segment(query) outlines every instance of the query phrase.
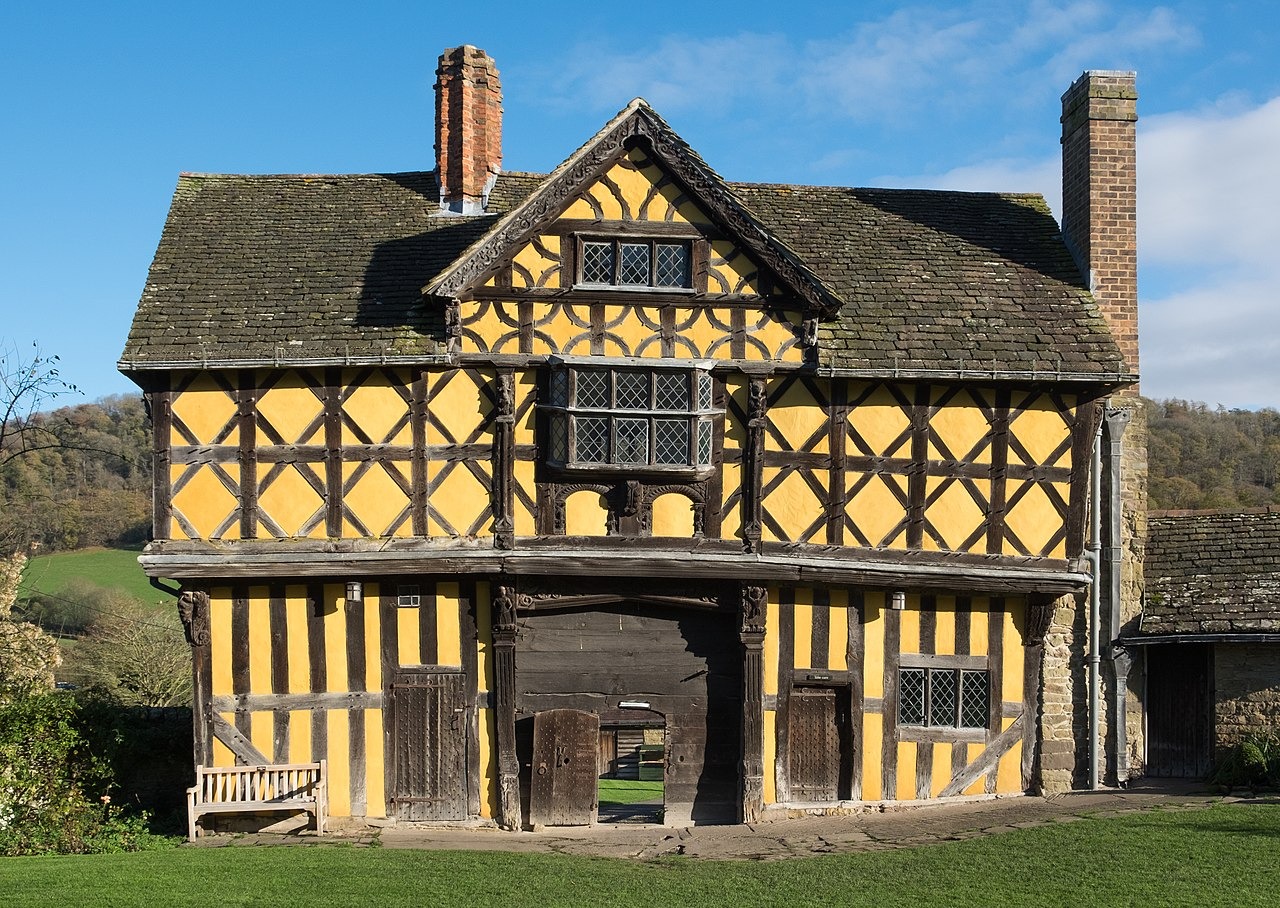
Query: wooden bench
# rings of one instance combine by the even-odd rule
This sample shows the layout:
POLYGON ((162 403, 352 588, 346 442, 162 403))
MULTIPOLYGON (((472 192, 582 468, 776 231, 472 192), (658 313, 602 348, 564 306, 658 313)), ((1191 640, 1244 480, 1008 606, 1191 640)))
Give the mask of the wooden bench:
POLYGON ((253 765, 228 767, 196 767, 196 785, 188 789, 189 840, 194 841, 201 830, 199 821, 201 816, 212 813, 250 813, 274 811, 306 811, 314 816, 317 834, 323 834, 327 811, 326 760, 313 763, 253 765))

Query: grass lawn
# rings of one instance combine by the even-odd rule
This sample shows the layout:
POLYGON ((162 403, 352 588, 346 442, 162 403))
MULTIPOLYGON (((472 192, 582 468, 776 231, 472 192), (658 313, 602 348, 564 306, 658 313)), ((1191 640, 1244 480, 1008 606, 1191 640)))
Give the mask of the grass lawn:
POLYGON ((1202 906, 1275 905, 1280 897, 1280 806, 1232 805, 1199 810, 1173 810, 1120 818, 1083 820, 960 842, 875 854, 837 855, 769 862, 707 862, 679 858, 650 862, 502 853, 397 851, 328 846, 192 848, 128 855, 0 859, 0 905, 67 906, 415 905, 448 906, 566 905, 801 906, 1073 906, 1077 905, 1202 906))
POLYGON ((151 587, 137 560, 140 549, 120 549, 91 548, 79 550, 40 555, 31 559, 24 573, 18 596, 28 595, 34 591, 56 594, 71 580, 81 579, 106 588, 119 588, 145 603, 171 602, 171 598, 151 587))
POLYGON ((663 781, 645 781, 610 779, 600 779, 598 785, 598 800, 601 805, 612 804, 631 804, 655 800, 661 802, 664 796, 663 781))

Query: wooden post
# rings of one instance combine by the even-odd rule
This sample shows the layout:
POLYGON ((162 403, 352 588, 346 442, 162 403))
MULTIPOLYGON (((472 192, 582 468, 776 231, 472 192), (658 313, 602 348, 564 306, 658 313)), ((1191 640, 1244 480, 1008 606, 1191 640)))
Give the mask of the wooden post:
POLYGON ((744 544, 747 551, 758 551, 760 547, 762 518, 761 514, 763 477, 764 440, 767 417, 767 391, 764 377, 750 377, 748 389, 748 416, 746 446, 744 452, 742 484, 743 528, 744 544))
POLYGON ((213 738, 211 692, 212 675, 210 645, 209 593, 199 590, 183 589, 178 600, 178 610, 192 653, 193 698, 192 703, 193 725, 193 757, 195 766, 206 766, 212 764, 212 744, 213 738))
POLYGON ((494 660, 494 701, 499 791, 499 824, 505 829, 520 830, 523 826, 515 732, 515 670, 516 592, 509 578, 496 578, 492 586, 494 592, 491 611, 494 660))
POLYGON ((763 758, 763 683, 764 679, 763 648, 767 602, 767 587, 744 584, 741 590, 740 605, 740 638, 743 649, 742 732, 741 748, 742 762, 741 822, 746 823, 759 822, 763 810, 764 775, 763 758))
POLYGON ((492 502, 494 544, 496 548, 508 550, 514 547, 513 503, 515 449, 514 438, 515 410, 514 393, 514 372, 507 369, 499 373, 495 382, 496 412, 494 427, 492 455, 492 502))

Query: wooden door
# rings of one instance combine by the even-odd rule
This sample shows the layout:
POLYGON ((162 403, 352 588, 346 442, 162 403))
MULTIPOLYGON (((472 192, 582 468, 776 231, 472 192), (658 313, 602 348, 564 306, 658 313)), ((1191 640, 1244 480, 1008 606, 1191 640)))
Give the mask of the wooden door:
POLYGON ((391 802, 394 816, 407 821, 462 820, 467 818, 467 735, 470 715, 465 696, 465 676, 459 672, 406 672, 398 675, 391 687, 393 777, 391 802))
POLYGON ((797 687, 792 690, 789 703, 789 776, 792 800, 821 802, 838 800, 841 774, 841 731, 836 689, 827 687, 797 687))
POLYGON ((533 732, 533 757, 530 796, 530 822, 535 828, 543 826, 589 825, 595 821, 598 795, 599 717, 594 713, 569 709, 557 709, 535 713, 533 732))
POLYGON ((1210 644, 1177 644, 1150 646, 1147 652, 1147 774, 1154 777, 1200 778, 1209 772, 1211 764, 1212 720, 1212 657, 1210 644))

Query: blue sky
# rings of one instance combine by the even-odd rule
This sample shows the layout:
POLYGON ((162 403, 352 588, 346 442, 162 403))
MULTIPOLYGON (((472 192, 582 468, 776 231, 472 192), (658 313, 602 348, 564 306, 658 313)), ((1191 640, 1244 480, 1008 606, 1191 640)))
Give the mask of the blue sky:
POLYGON ((0 340, 25 354, 33 343, 62 358, 63 375, 90 398, 135 390, 114 368, 180 171, 267 173, 390 172, 433 168, 433 70, 441 49, 465 42, 485 48, 498 62, 505 93, 504 168, 545 173, 635 96, 646 97, 727 180, 1043 192, 1057 207, 1060 94, 1083 69, 1135 69, 1139 80, 1139 231, 1143 392, 1238 407, 1280 406, 1280 175, 1280 4, 1175 2, 1159 5, 1123 2, 817 3, 740 2, 733 4, 455 3, 39 3, 10 0, 0 10, 0 340))

